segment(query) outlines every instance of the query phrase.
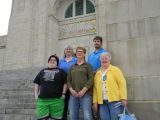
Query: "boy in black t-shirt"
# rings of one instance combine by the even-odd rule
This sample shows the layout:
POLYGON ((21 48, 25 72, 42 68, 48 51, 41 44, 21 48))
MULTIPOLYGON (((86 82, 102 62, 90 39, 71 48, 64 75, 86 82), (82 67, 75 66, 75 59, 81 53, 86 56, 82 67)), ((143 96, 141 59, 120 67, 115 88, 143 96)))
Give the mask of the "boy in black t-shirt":
POLYGON ((46 120, 49 118, 53 119, 52 120, 56 119, 57 120, 61 119, 63 115, 64 106, 64 102, 65 94, 67 89, 66 80, 66 73, 61 69, 57 67, 59 63, 59 58, 55 55, 51 55, 48 60, 48 63, 49 67, 47 68, 42 69, 38 74, 34 80, 34 84, 35 84, 34 88, 35 98, 37 101, 37 116, 38 120, 46 120))

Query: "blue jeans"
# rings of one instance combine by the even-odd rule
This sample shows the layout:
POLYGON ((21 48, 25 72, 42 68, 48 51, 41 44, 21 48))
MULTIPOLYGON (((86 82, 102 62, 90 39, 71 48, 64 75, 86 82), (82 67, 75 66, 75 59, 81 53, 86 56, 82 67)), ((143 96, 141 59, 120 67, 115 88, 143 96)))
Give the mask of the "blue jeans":
POLYGON ((79 120, 79 111, 80 107, 82 109, 83 117, 84 120, 93 120, 92 115, 92 96, 88 94, 85 94, 83 97, 79 98, 80 97, 75 97, 71 95, 70 96, 69 105, 69 109, 71 120, 79 120))
POLYGON ((100 116, 101 120, 118 120, 118 114, 121 114, 123 110, 123 109, 122 105, 120 101, 112 102, 108 102, 108 100, 104 100, 103 102, 104 103, 99 105, 100 109, 100 116))

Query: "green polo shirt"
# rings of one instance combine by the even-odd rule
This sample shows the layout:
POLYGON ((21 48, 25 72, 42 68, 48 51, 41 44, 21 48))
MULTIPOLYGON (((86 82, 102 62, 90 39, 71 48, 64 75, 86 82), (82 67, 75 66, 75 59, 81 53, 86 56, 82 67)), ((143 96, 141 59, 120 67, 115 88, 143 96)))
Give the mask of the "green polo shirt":
POLYGON ((82 90, 84 88, 82 87, 87 87, 88 89, 88 91, 86 91, 92 93, 93 79, 93 71, 91 65, 88 63, 86 62, 80 65, 76 64, 72 66, 69 72, 68 71, 67 82, 68 88, 72 87, 72 88, 78 92, 82 90))

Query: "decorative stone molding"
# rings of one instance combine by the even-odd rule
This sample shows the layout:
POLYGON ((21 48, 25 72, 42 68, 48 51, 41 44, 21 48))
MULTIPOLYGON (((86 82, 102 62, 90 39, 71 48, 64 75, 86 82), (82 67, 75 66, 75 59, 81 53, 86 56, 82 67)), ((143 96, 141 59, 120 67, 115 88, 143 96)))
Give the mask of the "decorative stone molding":
POLYGON ((60 31, 59 38, 62 39, 72 37, 84 35, 90 34, 94 34, 96 31, 96 21, 95 16, 88 16, 90 17, 82 18, 76 18, 68 20, 61 21, 60 24, 60 31))

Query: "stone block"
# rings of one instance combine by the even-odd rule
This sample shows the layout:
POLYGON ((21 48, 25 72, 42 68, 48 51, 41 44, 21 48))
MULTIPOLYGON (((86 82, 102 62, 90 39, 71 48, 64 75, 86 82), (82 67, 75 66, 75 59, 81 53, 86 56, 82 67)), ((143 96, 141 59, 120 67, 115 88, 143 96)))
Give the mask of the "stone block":
POLYGON ((157 17, 147 18, 134 20, 130 20, 125 22, 109 24, 107 24, 107 37, 109 41, 118 40, 125 40, 130 39, 143 38, 147 36, 148 37, 155 36, 159 36, 160 30, 160 18, 158 15, 157 17))
POLYGON ((33 103, 9 103, 4 106, 8 109, 33 109, 37 106, 33 103))
POLYGON ((127 81, 128 95, 128 99, 130 100, 145 101, 160 101, 159 91, 160 91, 159 85, 160 83, 160 77, 156 76, 145 76, 141 77, 127 77, 127 81))
POLYGON ((160 72, 159 69, 160 69, 159 63, 160 55, 158 51, 157 51, 159 48, 160 40, 159 42, 160 37, 151 37, 146 38, 139 38, 127 40, 119 41, 118 40, 114 42, 108 41, 108 50, 111 52, 112 56, 112 61, 111 63, 116 65, 120 67, 126 76, 143 76, 148 75, 155 76, 159 76, 160 72), (141 47, 142 46, 144 47, 141 47))
POLYGON ((159 16, 160 14, 159 12, 160 8, 160 1, 158 0, 150 1, 152 0, 140 0, 142 1, 142 5, 143 11, 141 15, 140 16, 144 15, 146 17, 152 17, 159 16))
POLYGON ((35 103, 36 102, 34 98, 35 97, 31 98, 28 98, 30 99, 24 98, 16 98, 8 99, 8 103, 35 103))
POLYGON ((4 98, 2 98, 1 100, 0 98, 0 102, 1 104, 8 103, 8 99, 4 98))
POLYGON ((3 70, 4 64, 4 55, 5 49, 0 49, 0 70, 3 70))
POLYGON ((5 107, 0 105, 0 120, 2 120, 1 117, 5 117, 1 115, 4 114, 5 114, 5 107))
POLYGON ((158 101, 147 101, 145 102, 139 101, 135 102, 129 102, 129 105, 128 106, 131 113, 134 113, 138 120, 159 120, 160 114, 160 110, 159 112, 160 106, 160 102, 158 101))
POLYGON ((124 40, 130 38, 129 31, 130 33, 129 28, 129 23, 127 22, 123 22, 125 23, 120 23, 108 24, 107 27, 107 38, 109 39, 106 39, 110 41, 119 40, 124 40))
POLYGON ((1 78, 0 76, 0 82, 5 82, 6 80, 6 84, 8 82, 13 82, 13 83, 15 82, 16 84, 21 82, 24 83, 30 81, 30 83, 32 82, 35 77, 42 68, 43 67, 38 67, 34 68, 29 68, 13 70, 0 71, 1 78))
MULTIPOLYGON (((6 45, 7 35, 2 35, 4 36, 0 36, 0 51, 2 51, 2 49, 6 48, 6 45)), ((3 54, 3 56, 4 56, 4 55, 3 54)))
POLYGON ((5 120, 30 120, 30 116, 29 115, 25 115, 13 114, 5 114, 5 120))
POLYGON ((37 120, 37 117, 35 115, 31 115, 31 119, 29 120, 37 120))
POLYGON ((160 34, 160 16, 156 16, 158 17, 154 17, 150 18, 150 24, 151 26, 150 25, 151 35, 155 36, 159 36, 160 34))
POLYGON ((0 113, 0 120, 6 120, 5 117, 5 115, 0 113))
POLYGON ((125 21, 127 21, 129 18, 129 13, 128 0, 121 0, 123 1, 119 0, 121 1, 109 2, 108 4, 106 8, 107 8, 107 24, 118 23, 125 21))
POLYGON ((35 113, 35 109, 6 109, 6 114, 14 114, 27 115, 34 115, 35 113))

